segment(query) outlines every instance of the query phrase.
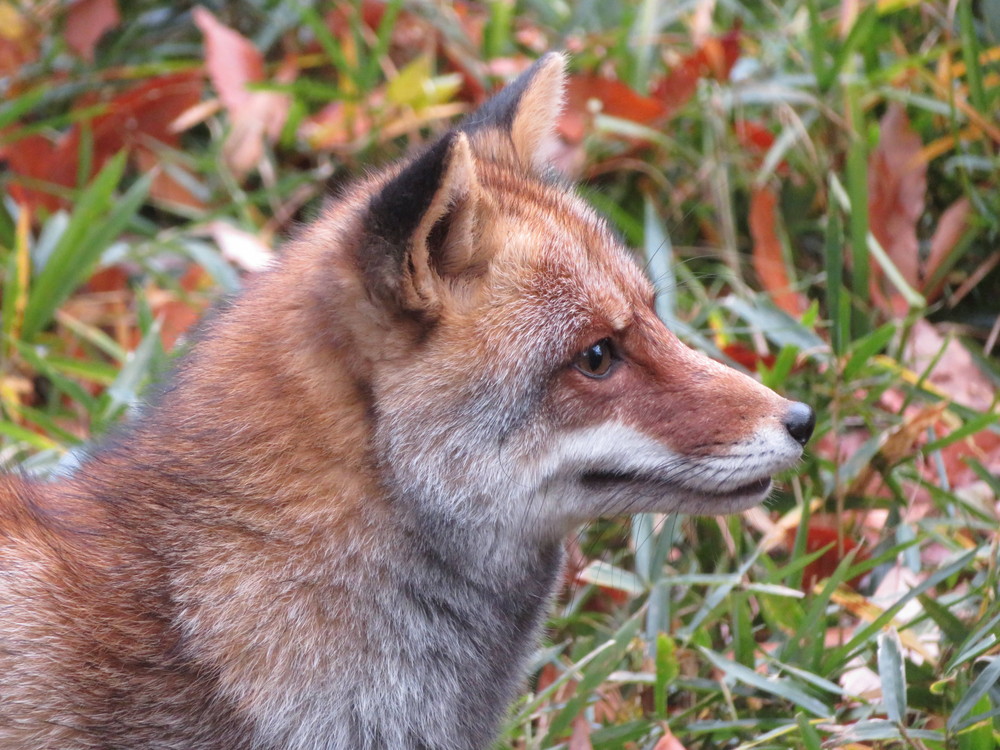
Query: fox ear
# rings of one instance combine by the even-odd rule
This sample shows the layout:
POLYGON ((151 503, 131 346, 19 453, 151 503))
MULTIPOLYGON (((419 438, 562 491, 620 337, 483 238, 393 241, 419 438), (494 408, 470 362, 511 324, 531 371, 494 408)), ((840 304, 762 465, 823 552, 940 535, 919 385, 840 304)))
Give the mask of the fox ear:
POLYGON ((474 161, 466 134, 453 130, 387 182, 369 204, 366 228, 367 241, 362 252, 362 264, 371 291, 384 298, 389 297, 408 311, 419 311, 432 316, 441 309, 454 289, 453 281, 480 274, 489 260, 478 257, 475 219, 479 204, 479 190, 474 161))
POLYGON ((526 71, 481 107, 462 125, 462 129, 472 134, 481 128, 495 128, 509 133, 517 158, 522 165, 534 171, 543 171, 547 169, 557 142, 555 127, 563 108, 566 59, 562 53, 548 53, 539 59, 526 71))

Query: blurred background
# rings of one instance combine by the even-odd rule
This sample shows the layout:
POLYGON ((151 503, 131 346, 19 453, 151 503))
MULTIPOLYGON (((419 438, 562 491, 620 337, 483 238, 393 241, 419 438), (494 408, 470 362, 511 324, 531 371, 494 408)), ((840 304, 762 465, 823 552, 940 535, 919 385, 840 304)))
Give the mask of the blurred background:
POLYGON ((569 539, 571 566, 531 678, 506 727, 503 748, 993 748, 1000 736, 1000 435, 997 392, 1000 384, 1000 192, 1000 2, 914 0, 773 2, 689 0, 414 2, 249 0, 196 4, 145 0, 0 2, 0 465, 42 475, 73 467, 85 443, 126 418, 151 380, 166 371, 202 313, 280 255, 281 242, 354 176, 398 158, 438 135, 548 49, 568 50, 571 71, 555 163, 631 245, 657 285, 659 313, 682 339, 818 410, 818 431, 797 474, 786 477, 767 505, 740 518, 607 518, 569 539))

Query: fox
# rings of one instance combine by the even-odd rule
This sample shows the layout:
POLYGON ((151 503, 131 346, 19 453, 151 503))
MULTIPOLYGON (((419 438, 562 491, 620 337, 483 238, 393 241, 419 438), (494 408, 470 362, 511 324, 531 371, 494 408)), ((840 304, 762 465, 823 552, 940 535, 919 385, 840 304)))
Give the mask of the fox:
POLYGON ((566 57, 550 52, 461 123, 423 150, 348 187, 287 244, 278 263, 254 277, 200 329, 165 384, 127 425, 104 440, 66 475, 43 481, 11 472, 0 477, 0 749, 54 748, 464 750, 490 747, 518 690, 560 580, 566 536, 598 516, 641 513, 724 514, 748 509, 768 497, 774 474, 795 466, 814 428, 814 412, 682 343, 655 314, 653 285, 616 234, 552 168, 566 75, 566 57))

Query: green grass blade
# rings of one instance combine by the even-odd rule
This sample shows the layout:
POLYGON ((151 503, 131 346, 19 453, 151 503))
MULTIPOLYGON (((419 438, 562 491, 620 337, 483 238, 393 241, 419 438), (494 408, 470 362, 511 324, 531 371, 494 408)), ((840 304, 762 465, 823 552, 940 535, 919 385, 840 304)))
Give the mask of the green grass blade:
POLYGON ((700 648, 701 653, 717 668, 734 679, 744 683, 764 692, 789 701, 803 709, 819 717, 831 716, 832 712, 826 704, 805 692, 789 680, 781 680, 759 674, 753 670, 730 660, 705 648, 700 648))
POLYGON ((946 727, 950 731, 958 731, 975 722, 964 721, 983 696, 1000 683, 1000 655, 990 658, 988 665, 976 678, 970 686, 965 695, 961 698, 948 719, 946 727))
POLYGON ((877 656, 878 670, 882 688, 882 699, 889 720, 897 724, 902 724, 906 714, 906 678, 901 645, 898 634, 894 628, 890 628, 887 632, 880 633, 878 637, 877 656))
POLYGON ((978 112, 985 113, 990 111, 984 86, 980 58, 980 49, 973 17, 972 0, 958 0, 958 18, 963 60, 965 64, 971 102, 978 112))
POLYGON ((137 211, 148 193, 153 174, 148 174, 136 181, 119 202, 114 201, 113 193, 123 174, 125 163, 125 153, 120 153, 108 162, 88 188, 82 193, 69 221, 44 265, 38 272, 31 289, 23 320, 22 336, 30 341, 54 318, 56 309, 67 299, 74 289, 87 279, 101 254, 137 211))

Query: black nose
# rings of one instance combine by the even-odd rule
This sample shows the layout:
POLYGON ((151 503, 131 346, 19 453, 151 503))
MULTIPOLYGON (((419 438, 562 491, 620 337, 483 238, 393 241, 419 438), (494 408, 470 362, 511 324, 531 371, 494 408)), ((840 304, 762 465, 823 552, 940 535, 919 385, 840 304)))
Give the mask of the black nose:
POLYGON ((799 402, 793 402, 789 408, 784 419, 784 424, 788 432, 795 441, 804 446, 812 436, 815 425, 815 413, 809 405, 799 402))

